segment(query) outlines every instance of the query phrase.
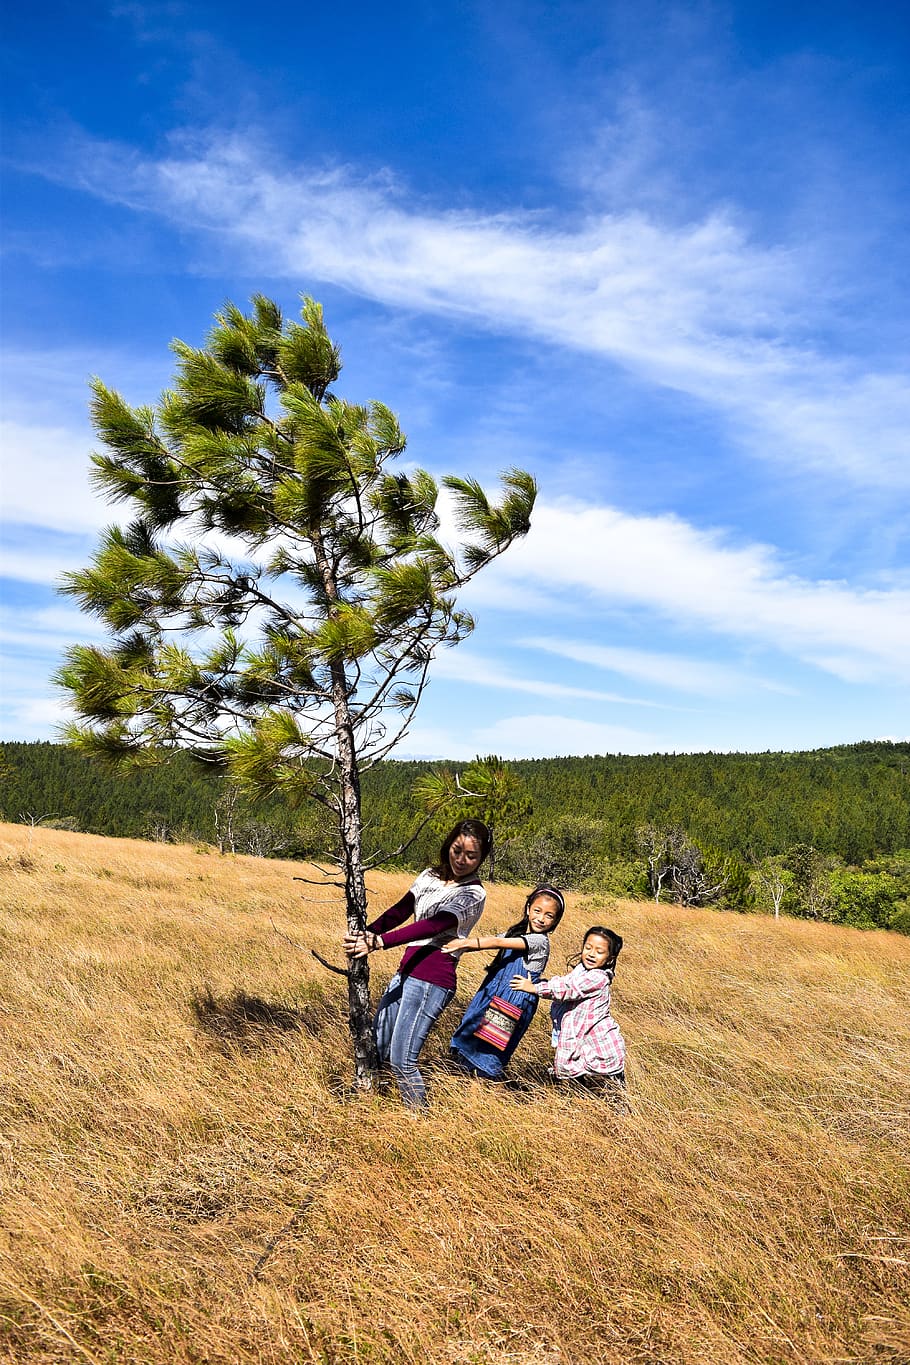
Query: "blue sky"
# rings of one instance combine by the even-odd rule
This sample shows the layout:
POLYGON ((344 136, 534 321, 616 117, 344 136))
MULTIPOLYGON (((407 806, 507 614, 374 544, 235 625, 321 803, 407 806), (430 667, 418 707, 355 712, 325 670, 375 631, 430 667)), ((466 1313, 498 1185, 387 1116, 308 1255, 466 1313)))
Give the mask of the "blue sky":
POLYGON ((301 291, 320 298, 346 364, 337 391, 359 402, 378 397, 398 412, 414 463, 487 481, 514 463, 534 471, 542 488, 532 533, 464 595, 479 624, 469 642, 441 656, 402 756, 791 749, 910 734, 910 392, 907 315, 910 10, 887 3, 693 4, 518 0, 248 6, 163 2, 26 8, 8 19, 4 63, 3 469, 1 738, 53 738, 65 708, 49 679, 65 646, 97 632, 53 587, 62 571, 87 563, 98 529, 118 517, 89 490, 86 379, 97 373, 134 403, 152 402, 171 377, 170 339, 200 342, 222 301, 268 292, 291 313, 301 291))

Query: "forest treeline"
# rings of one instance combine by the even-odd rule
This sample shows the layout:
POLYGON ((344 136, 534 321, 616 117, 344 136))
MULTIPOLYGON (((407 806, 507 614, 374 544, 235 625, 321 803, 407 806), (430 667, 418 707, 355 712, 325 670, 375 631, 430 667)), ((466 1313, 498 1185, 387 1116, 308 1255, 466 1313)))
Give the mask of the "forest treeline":
MULTIPOLYGON (((752 907, 910 930, 910 744, 876 741, 807 752, 580 757, 519 760, 506 765, 519 799, 492 813, 497 827, 498 879, 528 883, 547 876, 568 886, 743 909, 752 907)), ((55 824, 98 834, 214 843, 225 849, 268 856, 309 857, 327 853, 330 839, 315 810, 289 811, 276 802, 248 806, 222 778, 179 753, 162 765, 115 776, 60 744, 5 743, 0 811, 7 820, 55 824)), ((386 760, 363 775, 366 852, 386 864, 426 866, 438 848, 440 828, 457 818, 457 807, 446 808, 401 852, 423 815, 413 792, 422 779, 448 764, 386 760)))

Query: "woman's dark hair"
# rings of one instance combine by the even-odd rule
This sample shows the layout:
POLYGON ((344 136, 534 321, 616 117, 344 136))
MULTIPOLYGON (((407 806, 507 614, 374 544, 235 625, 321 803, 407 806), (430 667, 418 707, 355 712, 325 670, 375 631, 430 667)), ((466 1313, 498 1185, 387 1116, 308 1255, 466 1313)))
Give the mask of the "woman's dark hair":
MULTIPOLYGON (((530 893, 526 900, 522 919, 507 929, 502 936, 506 938, 521 936, 529 932, 529 911, 536 899, 546 896, 556 901, 558 909, 550 933, 557 927, 565 911, 564 893, 549 884, 541 884, 530 893)), ((500 949, 486 969, 485 978, 491 977, 500 969, 508 949, 500 949)))
POLYGON ((449 854, 452 844, 461 836, 473 838, 478 842, 481 852, 480 865, 489 854, 492 843, 492 833, 485 823, 476 819, 466 819, 455 825, 445 838, 440 850, 439 861, 431 870, 442 880, 448 880, 451 875, 451 868, 449 864, 449 854))
MULTIPOLYGON (((610 956, 601 970, 610 972, 611 976, 615 972, 616 962, 623 945, 623 940, 620 935, 608 928, 598 925, 590 927, 585 933, 582 948, 589 937, 596 935, 603 937, 609 942, 611 950, 610 956)), ((571 970, 581 962, 581 952, 568 959, 567 965, 571 970)))

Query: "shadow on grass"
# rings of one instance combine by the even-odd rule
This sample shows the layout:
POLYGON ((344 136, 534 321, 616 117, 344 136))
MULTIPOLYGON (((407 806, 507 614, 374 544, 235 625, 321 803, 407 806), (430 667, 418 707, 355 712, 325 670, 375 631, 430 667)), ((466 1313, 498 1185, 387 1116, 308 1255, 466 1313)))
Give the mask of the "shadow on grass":
POLYGON ((285 1035, 301 1031, 316 1037, 326 1029, 344 1022, 344 1012, 331 1002, 311 1001, 302 1004, 268 1000, 239 988, 224 996, 216 996, 209 986, 191 997, 190 1004, 197 1026, 225 1052, 253 1052, 273 1046, 285 1035))

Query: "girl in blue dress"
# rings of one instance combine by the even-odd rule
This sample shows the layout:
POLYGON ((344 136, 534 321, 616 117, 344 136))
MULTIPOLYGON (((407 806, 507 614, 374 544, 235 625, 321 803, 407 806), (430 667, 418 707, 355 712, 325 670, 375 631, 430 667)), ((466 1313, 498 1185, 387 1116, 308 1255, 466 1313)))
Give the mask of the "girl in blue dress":
POLYGON ((546 968, 550 950, 549 935, 557 926, 565 910, 563 894, 549 884, 536 887, 526 900, 523 918, 500 936, 479 936, 453 940, 441 949, 446 954, 497 948, 497 953, 487 969, 483 982, 468 1006, 451 1042, 451 1059, 469 1074, 492 1080, 503 1080, 505 1068, 537 1010, 538 997, 512 990, 511 981, 517 975, 524 975, 537 982, 546 968))

